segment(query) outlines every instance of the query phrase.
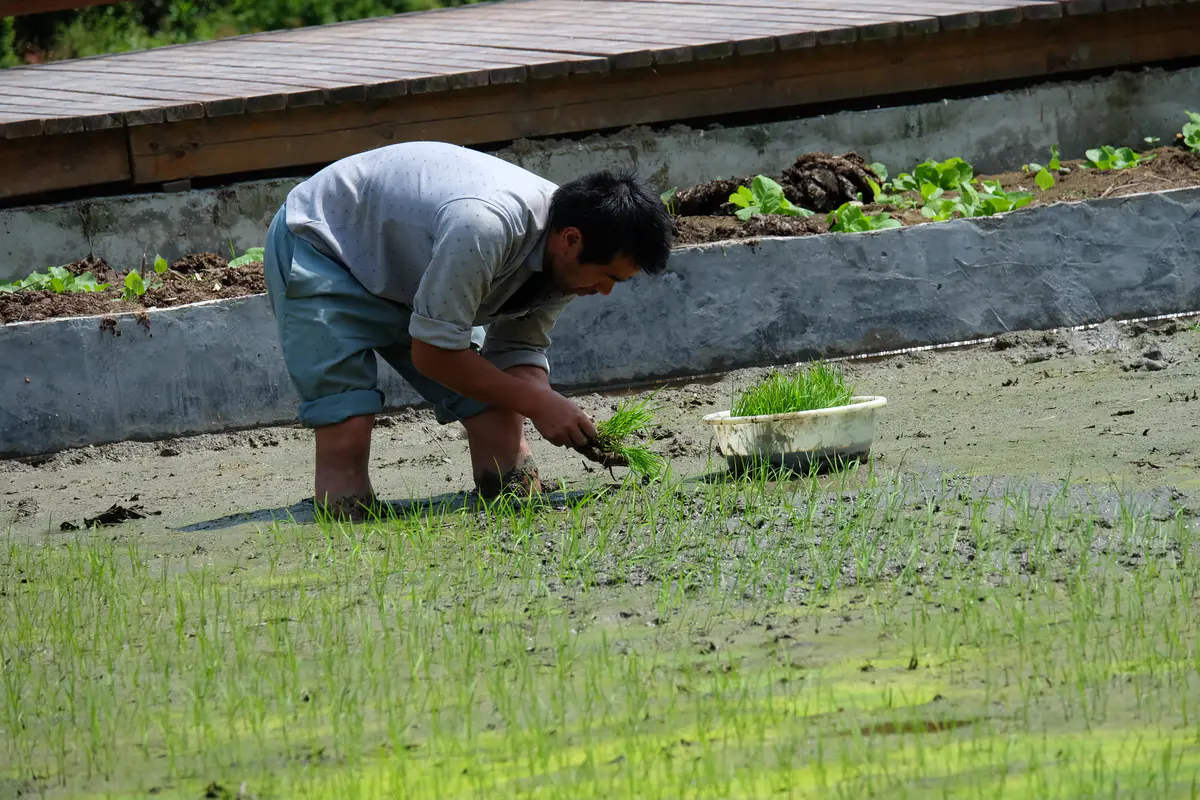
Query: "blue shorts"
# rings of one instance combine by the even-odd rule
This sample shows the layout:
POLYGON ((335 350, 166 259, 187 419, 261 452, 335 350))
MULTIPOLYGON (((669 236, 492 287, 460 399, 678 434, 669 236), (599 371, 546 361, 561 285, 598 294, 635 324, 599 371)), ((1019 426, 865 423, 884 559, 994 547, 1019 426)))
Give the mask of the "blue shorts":
MULTIPOLYGON (((392 366, 434 409, 435 416, 441 424, 464 420, 487 410, 490 406, 460 395, 421 374, 411 361, 412 338, 407 334, 411 309, 368 292, 345 267, 321 253, 289 231, 282 206, 271 224, 265 246, 264 273, 286 367, 302 400, 298 412, 300 423, 308 427, 330 426, 355 416, 376 414, 383 410, 384 394, 378 387, 376 353, 392 366)), ((477 327, 472 330, 472 347, 478 352, 484 340, 485 328, 477 327)))

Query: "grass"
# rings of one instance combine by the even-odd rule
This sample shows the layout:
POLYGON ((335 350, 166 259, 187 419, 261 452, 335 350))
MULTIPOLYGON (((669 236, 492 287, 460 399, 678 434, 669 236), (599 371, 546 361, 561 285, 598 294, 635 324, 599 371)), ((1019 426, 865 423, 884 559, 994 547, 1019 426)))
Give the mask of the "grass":
POLYGON ((136 531, 50 534, 44 543, 11 538, 0 547, 0 787, 48 797, 235 797, 380 797, 929 797, 1194 797, 1200 768, 1200 728, 1192 692, 1200 689, 1200 556, 1189 520, 1125 496, 1094 504, 1072 487, 1016 484, 987 490, 952 476, 881 475, 868 468, 795 482, 629 482, 615 495, 550 512, 497 504, 484 514, 466 510, 397 517, 358 527, 281 525, 258 530, 230 550, 177 558, 142 549, 136 531))
POLYGON ((653 395, 643 400, 626 400, 619 404, 612 417, 597 423, 598 447, 602 452, 614 455, 625 460, 633 472, 646 476, 655 476, 661 471, 663 464, 662 459, 637 441, 647 434, 654 420, 656 408, 652 403, 653 395))
POLYGON ((732 404, 731 416, 739 417, 788 413, 829 408, 848 404, 854 395, 854 388, 846 383, 843 373, 835 367, 823 362, 818 362, 791 373, 772 373, 761 381, 741 391, 732 404))

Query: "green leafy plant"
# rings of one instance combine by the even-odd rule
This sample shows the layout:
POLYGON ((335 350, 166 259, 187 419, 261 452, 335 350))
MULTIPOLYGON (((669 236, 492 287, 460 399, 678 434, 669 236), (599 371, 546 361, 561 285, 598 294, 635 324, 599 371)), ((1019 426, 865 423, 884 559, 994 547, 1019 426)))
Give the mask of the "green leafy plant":
POLYGON ((836 407, 849 404, 855 393, 854 388, 846 382, 845 376, 839 369, 824 362, 817 362, 791 373, 775 372, 740 392, 732 404, 731 416, 740 417, 788 413, 836 407))
POLYGON ((660 198, 666 207, 668 212, 672 216, 678 216, 678 207, 676 201, 677 187, 674 187, 660 194, 660 198))
POLYGON ((257 262, 263 262, 265 251, 264 247, 255 247, 249 249, 241 256, 234 258, 228 262, 228 267, 234 268, 257 262))
POLYGON ((853 203, 846 203, 828 215, 827 219, 831 232, 865 232, 902 227, 900 221, 894 219, 886 212, 870 215, 864 213, 861 206, 853 203))
POLYGON ((1200 113, 1185 111, 1190 121, 1184 125, 1179 136, 1183 144, 1193 152, 1200 152, 1200 113))
POLYGON ((1015 191, 1005 192, 998 181, 983 180, 978 188, 970 183, 961 184, 958 188, 958 197, 947 197, 939 190, 933 193, 922 210, 922 215, 934 221, 945 221, 957 215, 964 217, 974 217, 987 216, 1014 210, 1025 206, 1032 202, 1034 195, 1030 192, 1015 191))
POLYGON ((1157 156, 1139 154, 1127 147, 1116 148, 1106 145, 1100 148, 1090 149, 1086 151, 1087 160, 1083 163, 1083 167, 1103 170, 1122 169, 1135 167, 1152 160, 1157 156))
POLYGON ((729 202, 739 207, 736 216, 744 222, 755 215, 780 215, 806 217, 813 215, 811 211, 796 206, 786 199, 781 185, 766 176, 758 175, 753 180, 750 187, 741 186, 736 193, 730 195, 729 202))
POLYGON ((120 299, 124 301, 134 301, 142 297, 150 290, 162 286, 162 280, 158 276, 166 272, 169 268, 168 262, 159 255, 153 263, 153 273, 148 284, 138 270, 130 270, 124 280, 124 287, 120 299))
POLYGON ((1052 173, 1057 172, 1061 173, 1070 171, 1062 167, 1058 145, 1051 145, 1051 158, 1045 166, 1034 162, 1022 166, 1023 171, 1035 173, 1035 181, 1043 192, 1055 186, 1055 179, 1052 173))
POLYGON ((612 416, 596 424, 598 436, 594 444, 597 450, 624 462, 632 471, 650 477, 657 475, 663 466, 663 459, 638 442, 648 431, 653 422, 658 407, 651 404, 652 396, 640 401, 627 400, 622 402, 612 416))
POLYGON ((914 201, 905 194, 897 191, 893 183, 888 180, 889 173, 885 165, 877 161, 869 165, 871 170, 879 177, 881 183, 877 183, 869 177, 867 181, 873 193, 873 202, 898 208, 907 208, 916 205, 914 201))
POLYGON ((57 294, 94 292, 106 290, 110 285, 98 283, 92 272, 85 272, 79 275, 75 275, 65 268, 56 266, 50 268, 44 273, 35 272, 20 280, 11 282, 0 282, 0 294, 7 294, 25 290, 49 290, 57 294))
POLYGON ((929 160, 917 165, 911 173, 900 173, 893 182, 893 186, 900 191, 918 191, 924 184, 945 190, 954 190, 959 184, 971 181, 974 176, 974 169, 970 163, 959 157, 954 157, 941 162, 929 160))

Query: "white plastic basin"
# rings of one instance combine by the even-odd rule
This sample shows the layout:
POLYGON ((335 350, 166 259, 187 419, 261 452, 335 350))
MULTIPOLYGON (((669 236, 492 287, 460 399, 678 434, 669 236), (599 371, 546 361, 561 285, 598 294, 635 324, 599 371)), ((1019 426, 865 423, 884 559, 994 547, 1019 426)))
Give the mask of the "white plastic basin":
POLYGON ((703 420, 713 427, 719 450, 727 459, 731 470, 740 471, 755 465, 768 465, 804 472, 821 463, 843 463, 864 458, 869 454, 873 440, 876 411, 887 404, 886 398, 877 396, 854 396, 849 404, 826 409, 779 414, 742 417, 731 417, 729 410, 704 416, 703 420))

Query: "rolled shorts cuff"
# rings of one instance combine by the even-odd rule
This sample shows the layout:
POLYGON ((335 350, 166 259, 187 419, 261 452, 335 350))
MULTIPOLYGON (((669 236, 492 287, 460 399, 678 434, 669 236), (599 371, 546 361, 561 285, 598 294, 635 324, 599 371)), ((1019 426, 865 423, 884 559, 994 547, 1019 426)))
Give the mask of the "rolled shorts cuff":
POLYGON ((497 352, 483 352, 484 357, 494 366, 503 371, 515 366, 537 366, 550 375, 550 367, 548 359, 544 352, 532 350, 508 350, 497 352))
POLYGON ((383 410, 384 395, 378 388, 346 391, 302 403, 298 410, 299 422, 306 427, 321 427, 340 423, 352 417, 379 413, 383 410))

